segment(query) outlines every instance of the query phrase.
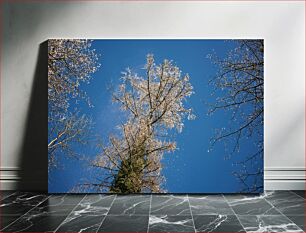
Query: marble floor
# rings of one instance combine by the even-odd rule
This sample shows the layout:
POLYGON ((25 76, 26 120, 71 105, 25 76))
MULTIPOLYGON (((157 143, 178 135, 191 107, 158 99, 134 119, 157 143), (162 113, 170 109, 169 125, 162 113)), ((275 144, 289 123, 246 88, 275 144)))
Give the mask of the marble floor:
POLYGON ((7 232, 303 232, 305 217, 305 197, 303 191, 271 191, 259 196, 253 195, 130 195, 126 196, 116 195, 98 195, 94 194, 82 195, 50 195, 39 193, 1 191, 0 196, 0 232, 7 232))

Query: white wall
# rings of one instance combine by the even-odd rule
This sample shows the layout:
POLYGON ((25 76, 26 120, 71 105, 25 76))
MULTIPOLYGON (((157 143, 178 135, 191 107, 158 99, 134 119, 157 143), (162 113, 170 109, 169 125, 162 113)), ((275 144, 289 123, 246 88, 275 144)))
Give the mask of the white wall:
POLYGON ((265 38, 265 185, 266 189, 303 189, 305 168, 304 146, 305 92, 305 39, 304 2, 238 2, 174 1, 162 2, 158 1, 112 2, 108 1, 72 2, 20 3, 13 1, 4 5, 1 59, 1 174, 1 188, 46 189, 47 174, 46 169, 47 155, 45 149, 47 145, 46 136, 46 108, 39 110, 38 106, 46 106, 46 84, 44 48, 39 49, 40 44, 49 38, 265 38))

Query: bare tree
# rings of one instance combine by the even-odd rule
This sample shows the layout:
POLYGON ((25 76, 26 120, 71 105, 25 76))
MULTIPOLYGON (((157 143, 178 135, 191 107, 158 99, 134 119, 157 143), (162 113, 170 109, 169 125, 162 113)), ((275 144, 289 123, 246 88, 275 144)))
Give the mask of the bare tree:
POLYGON ((91 41, 87 40, 71 40, 53 39, 48 41, 48 129, 48 150, 49 168, 56 167, 57 156, 64 154, 71 156, 77 155, 73 149, 73 145, 78 144, 85 144, 85 136, 91 124, 90 118, 79 113, 75 106, 71 109, 71 104, 76 104, 79 100, 83 99, 91 106, 89 99, 85 93, 79 88, 82 83, 89 83, 91 76, 99 67, 98 56, 93 49, 90 49, 91 45, 91 41))
POLYGON ((170 61, 166 60, 160 65, 155 65, 153 55, 148 55, 145 68, 146 72, 145 78, 132 73, 130 69, 123 73, 122 82, 117 91, 113 92, 113 102, 119 104, 123 112, 126 116, 126 122, 119 126, 120 135, 110 135, 108 145, 102 147, 102 152, 96 159, 93 166, 101 169, 104 173, 103 179, 99 182, 95 184, 87 184, 95 187, 100 191, 120 193, 161 192, 163 191, 161 186, 164 180, 161 174, 162 165, 161 162, 164 153, 176 150, 176 142, 172 140, 168 132, 172 129, 176 129, 175 131, 181 132, 183 127, 183 119, 186 115, 190 119, 194 118, 191 109, 185 108, 184 103, 186 99, 193 93, 188 74, 182 76, 179 68, 170 61))
POLYGON ((63 117, 60 119, 52 119, 50 115, 49 116, 50 120, 49 129, 48 154, 49 162, 49 167, 56 167, 58 163, 57 162, 57 153, 65 154, 67 156, 73 157, 80 158, 73 148, 73 144, 86 145, 92 123, 90 118, 85 115, 81 115, 77 112, 73 113, 67 112, 65 117, 63 117))
POLYGON ((226 145, 229 157, 239 152, 240 146, 242 140, 253 140, 256 149, 253 153, 248 154, 247 158, 237 163, 238 169, 234 174, 240 181, 243 186, 240 192, 259 192, 263 190, 263 167, 258 165, 263 158, 263 127, 264 105, 264 45, 263 40, 239 40, 238 45, 234 50, 230 51, 226 58, 221 59, 214 55, 209 56, 218 67, 219 72, 215 78, 209 82, 214 88, 213 94, 223 96, 217 98, 215 103, 211 107, 209 113, 213 113, 219 110, 224 110, 231 113, 231 121, 227 128, 225 127, 216 131, 215 135, 211 141, 212 146, 218 142, 223 141, 226 145))

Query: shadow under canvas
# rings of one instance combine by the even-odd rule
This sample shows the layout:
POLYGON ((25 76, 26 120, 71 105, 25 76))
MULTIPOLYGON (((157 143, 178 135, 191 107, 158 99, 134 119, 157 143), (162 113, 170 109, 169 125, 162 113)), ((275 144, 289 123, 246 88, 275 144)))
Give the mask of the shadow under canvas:
POLYGON ((47 156, 48 128, 48 97, 47 93, 48 89, 48 81, 47 77, 48 73, 48 40, 39 44, 39 50, 35 72, 32 86, 32 90, 28 110, 22 148, 20 153, 21 155, 21 159, 19 163, 20 170, 18 175, 20 179, 17 186, 17 190, 47 191, 48 187, 48 160, 47 156))

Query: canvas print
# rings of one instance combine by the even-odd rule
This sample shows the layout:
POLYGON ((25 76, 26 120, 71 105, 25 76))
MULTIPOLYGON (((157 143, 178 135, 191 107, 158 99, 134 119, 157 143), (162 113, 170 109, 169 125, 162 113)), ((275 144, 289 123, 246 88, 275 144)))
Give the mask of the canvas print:
POLYGON ((263 189, 263 168, 264 140, 263 136, 264 96, 264 41, 260 39, 232 40, 208 40, 204 39, 190 40, 169 39, 165 40, 109 39, 94 40, 80 39, 49 39, 48 45, 48 193, 115 193, 122 194, 145 193, 261 193, 263 189))

